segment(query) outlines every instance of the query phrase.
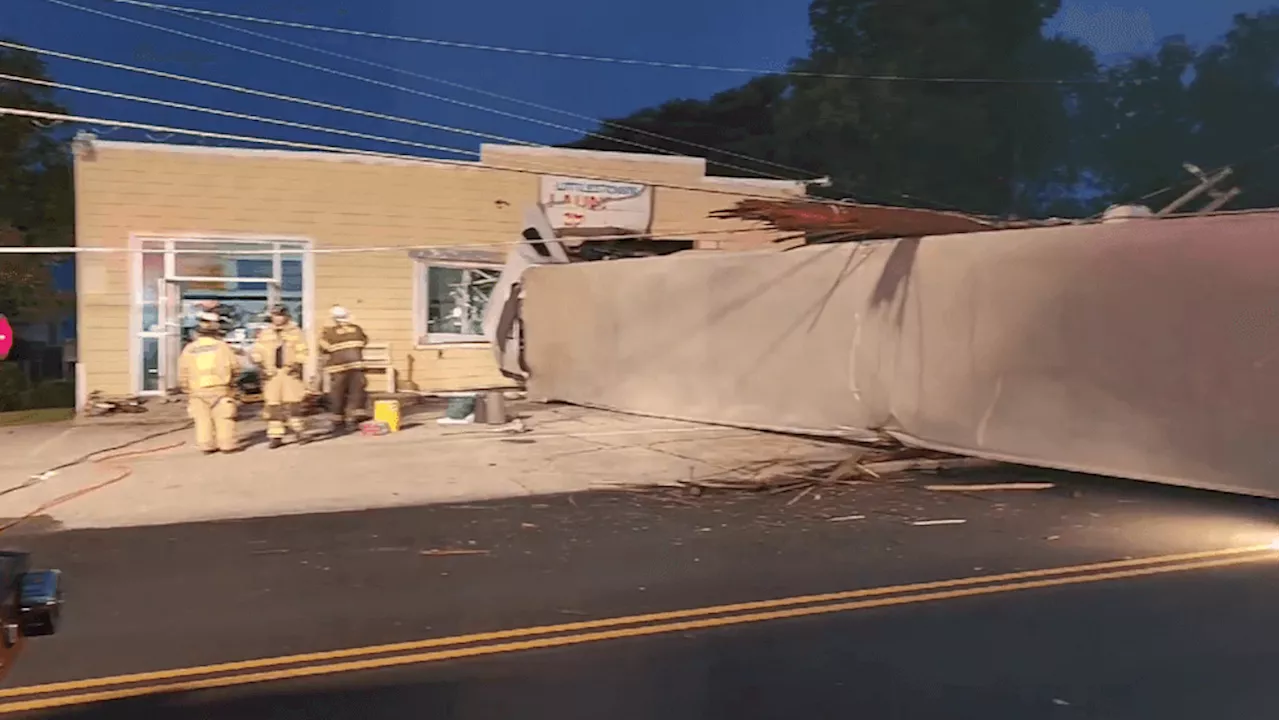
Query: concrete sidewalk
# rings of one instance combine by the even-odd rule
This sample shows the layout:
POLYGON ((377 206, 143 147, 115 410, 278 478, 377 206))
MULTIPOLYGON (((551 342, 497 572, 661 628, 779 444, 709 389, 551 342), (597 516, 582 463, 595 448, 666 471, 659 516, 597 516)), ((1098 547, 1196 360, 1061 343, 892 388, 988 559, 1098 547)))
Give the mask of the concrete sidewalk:
MULTIPOLYGON (((378 437, 347 436, 271 451, 259 442, 237 455, 205 457, 194 449, 190 429, 150 439, 121 452, 157 451, 133 457, 74 465, 41 479, 31 476, 92 451, 172 429, 158 426, 50 427, 12 428, 0 435, 0 455, 9 459, 0 473, 0 517, 7 520, 33 515, 24 525, 29 529, 116 527, 451 502, 657 484, 717 475, 752 463, 839 460, 848 455, 840 445, 744 430, 631 416, 566 406, 533 406, 525 409, 525 432, 514 433, 489 426, 439 426, 427 417, 395 434, 378 437), (124 474, 123 480, 96 487, 124 474)), ((245 436, 261 435, 258 421, 241 423, 245 436)))

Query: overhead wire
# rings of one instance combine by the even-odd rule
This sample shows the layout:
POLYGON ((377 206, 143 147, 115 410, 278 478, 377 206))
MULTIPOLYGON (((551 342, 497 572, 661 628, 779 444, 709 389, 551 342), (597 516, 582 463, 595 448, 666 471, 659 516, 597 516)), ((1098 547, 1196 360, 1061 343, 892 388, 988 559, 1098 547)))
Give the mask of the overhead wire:
MULTIPOLYGON (((460 250, 493 250, 527 244, 525 240, 459 244, 355 246, 331 246, 307 249, 308 254, 323 255, 342 255, 424 251, 445 253, 460 250)), ((78 254, 155 253, 160 251, 153 248, 137 247, 75 246, 0 246, 0 255, 13 254, 53 255, 78 254)), ((664 232, 664 238, 653 238, 649 235, 636 233, 600 235, 573 239, 587 241, 646 240, 685 240, 702 236, 717 236, 749 233, 772 232, 766 228, 749 227, 711 230, 672 230, 664 232)), ((226 248, 183 248, 173 250, 173 254, 194 255, 227 254, 226 248)), ((264 250, 242 249, 230 253, 236 256, 272 256, 278 253, 275 249, 264 250)), ((790 235, 775 239, 779 242, 791 239, 790 235)), ((448 263, 449 257, 432 258, 448 263)), ((555 238, 561 242, 570 238, 555 238)), ((285 248, 286 253, 295 251, 285 248)))
MULTIPOLYGON (((99 124, 202 137, 255 144, 274 145, 296 149, 365 156, 416 163, 431 164, 542 176, 557 169, 552 167, 514 166, 488 162, 480 163, 440 158, 432 158, 314 143, 249 136, 135 122, 9 107, 0 107, 0 115, 10 114, 37 120, 52 120, 85 124, 99 124)), ((802 196, 794 196, 708 187, 704 185, 688 185, 623 177, 575 173, 575 179, 612 183, 624 183, 745 199, 782 200, 830 205, 851 204, 847 202, 802 196)), ((713 176, 706 179, 712 182, 721 179, 713 176)), ((793 181, 799 187, 805 184, 800 181, 793 181)))
MULTIPOLYGON (((616 138, 573 127, 534 118, 452 98, 385 81, 247 47, 104 11, 86 7, 62 0, 43 0, 49 3, 176 35, 317 71, 323 72, 388 88, 467 108, 574 133, 601 137, 612 141, 662 153, 672 153, 668 150, 621 138, 616 138)), ((197 18, 189 18, 292 45, 301 45, 239 28, 197 18)), ((768 174, 758 170, 717 162, 721 166, 778 179, 793 179, 768 174)), ((328 51, 312 49, 327 54, 333 54, 328 51)), ((354 56, 343 56, 350 60, 354 56)))
MULTIPOLYGON (((793 166, 667 135, 613 121, 570 111, 457 82, 348 54, 334 51, 190 15, 171 8, 167 11, 175 15, 221 28, 317 53, 424 80, 547 112, 554 113, 680 145, 780 169, 807 179, 817 177, 818 173, 793 166)), ((677 155, 676 151, 587 130, 556 125, 560 129, 567 129, 589 136, 639 148, 677 155)), ((728 164, 708 158, 708 162, 727 168, 783 179, 791 178, 728 164)))
POLYGON ((358 115, 386 121, 403 123, 436 130, 529 146, 538 146, 538 144, 514 138, 404 117, 370 111, 288 95, 266 91, 184 75, 172 73, 37 47, 0 38, 0 47, 6 47, 94 65, 143 74, 286 102, 296 103, 328 110, 358 115))
MULTIPOLYGON (((526 121, 541 122, 512 113, 501 111, 381 80, 259 50, 214 39, 108 12, 82 6, 62 0, 43 0, 49 3, 93 14, 211 44, 221 47, 290 64, 301 67, 416 95, 439 101, 486 112, 490 112, 526 121)), ((508 138, 501 138, 505 141, 528 145, 536 143, 508 138)))
MULTIPOLYGON (((128 2, 133 5, 143 6, 228 30, 330 56, 434 82, 507 101, 586 120, 602 126, 615 128, 699 149, 705 152, 722 154, 758 164, 775 167, 799 175, 801 179, 817 179, 819 173, 757 157, 687 141, 615 122, 578 114, 500 94, 390 65, 289 40, 206 19, 186 12, 189 8, 158 3, 128 2)), ((554 127, 650 151, 680 155, 677 151, 583 129, 550 124, 554 127)), ((968 212, 953 205, 906 193, 890 193, 904 200, 936 209, 959 212, 968 212)), ((776 179, 793 180, 791 177, 707 158, 708 164, 776 179)), ((234 19, 253 20, 274 25, 279 22, 255 16, 233 15, 234 19)), ((201 14, 224 16, 231 14, 192 10, 201 14)), ((333 29, 322 26, 308 26, 307 29, 324 30, 333 29)), ((530 122, 549 124, 530 118, 524 118, 530 122)))
MULTIPOLYGON (((252 54, 259 55, 310 68, 333 72, 343 76, 362 79, 362 77, 291 59, 216 40, 115 14, 83 7, 63 0, 44 0, 47 2, 162 31, 207 42, 215 45, 239 49, 252 54)), ((486 107, 425 93, 429 97, 537 124, 547 125, 627 144, 660 153, 679 154, 666 149, 569 127, 486 107)), ((196 18, 189 18, 228 29, 311 50, 369 64, 370 61, 324 50, 215 22, 196 18)), ((903 199, 920 203, 942 210, 960 212, 967 212, 948 203, 942 203, 903 193, 892 193, 903 199)), ((794 179, 749 168, 733 165, 719 161, 711 161, 721 166, 780 180, 795 182, 794 179)), ((814 201, 829 204, 857 204, 846 199, 819 198, 808 195, 807 190, 805 195, 814 201)), ((377 66, 396 71, 395 67, 372 63, 377 66)), ((529 145, 529 142, 507 139, 508 141, 529 145)), ((406 88, 407 91, 418 94, 425 94, 411 88, 406 88)), ((766 162, 747 156, 740 156, 756 162, 766 162)), ((366 79, 376 84, 388 85, 381 81, 366 79)), ((794 171, 805 173, 801 168, 789 168, 794 171)), ((403 86, 389 85, 394 88, 399 88, 403 86)))
POLYGON ((1037 79, 910 76, 891 74, 852 74, 726 66, 697 63, 661 61, 559 52, 400 35, 273 19, 139 0, 106 0, 115 3, 165 10, 183 14, 200 15, 328 33, 439 46, 452 48, 504 53, 528 56, 662 68, 760 75, 768 75, 889 82, 910 82, 956 84, 1047 84, 1060 85, 1093 83, 1098 82, 1093 80, 1078 81, 1057 79, 1037 79))
MULTIPOLYGON (((174 134, 189 135, 301 149, 437 165, 472 167, 507 172, 543 174, 535 169, 473 164, 316 144, 196 130, 100 118, 77 116, 18 108, 0 107, 0 116, 6 115, 51 120, 57 122, 91 123, 174 134)), ((473 249, 491 249, 522 244, 524 240, 466 244, 398 245, 333 247, 313 249, 309 252, 324 254, 356 254, 421 250, 438 251, 473 249)), ((0 254, 82 254, 128 252, 148 252, 145 248, 113 248, 86 246, 64 247, 36 246, 0 246, 0 254)), ((672 230, 667 233, 677 239, 706 235, 714 236, 753 232, 760 232, 766 228, 756 227, 743 228, 672 230)), ((705 188, 649 183, 650 186, 730 195, 749 198, 750 194, 705 188)), ((632 240, 648 237, 640 232, 594 236, 586 240, 632 240)), ((274 250, 243 250, 236 254, 275 254, 274 250)), ((189 254, 204 254, 216 251, 195 249, 178 251, 189 254)), ((602 178, 583 178, 608 182, 616 180, 602 178)), ((757 196, 771 199, 775 196, 757 196)))
POLYGON ((89 94, 161 106, 277 125, 299 129, 336 134, 363 139, 410 146, 461 155, 479 157, 479 153, 474 151, 340 129, 295 122, 245 113, 241 113, 141 96, 127 94, 33 78, 0 73, 0 80, 31 84, 89 94))

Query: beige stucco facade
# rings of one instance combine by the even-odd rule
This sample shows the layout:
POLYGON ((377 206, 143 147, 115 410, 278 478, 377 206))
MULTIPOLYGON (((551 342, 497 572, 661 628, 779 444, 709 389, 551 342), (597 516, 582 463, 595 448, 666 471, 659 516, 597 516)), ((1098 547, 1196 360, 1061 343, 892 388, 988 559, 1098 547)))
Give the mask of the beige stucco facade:
POLYGON ((346 305, 374 342, 389 344, 401 391, 439 392, 506 386, 487 345, 481 342, 424 343, 421 328, 421 266, 408 256, 409 247, 491 247, 499 253, 519 237, 523 212, 538 201, 539 172, 654 184, 652 236, 696 240, 699 248, 722 249, 757 247, 776 239, 770 231, 739 222, 707 218, 709 212, 730 206, 743 196, 785 196, 803 193, 802 183, 706 178, 703 159, 509 146, 483 146, 479 163, 428 162, 343 154, 119 142, 92 139, 77 144, 75 174, 78 247, 105 250, 77 255, 78 339, 80 393, 132 394, 138 392, 139 271, 136 251, 143 239, 274 240, 303 243, 306 247, 307 325, 312 342, 330 304, 346 305), (326 250, 352 247, 385 249, 371 252, 330 254, 326 250))

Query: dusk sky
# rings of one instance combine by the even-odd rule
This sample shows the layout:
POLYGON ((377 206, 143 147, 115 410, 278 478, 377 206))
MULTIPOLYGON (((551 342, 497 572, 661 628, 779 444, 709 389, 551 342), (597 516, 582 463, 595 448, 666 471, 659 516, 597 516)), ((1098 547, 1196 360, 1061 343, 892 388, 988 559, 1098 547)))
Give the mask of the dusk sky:
MULTIPOLYGON (((780 70, 788 59, 806 52, 808 0, 776 0, 749 4, 736 0, 651 0, 645 3, 536 2, 513 0, 463 3, 420 0, 169 0, 170 4, 378 32, 569 53, 780 70)), ((40 0, 6 0, 0 4, 0 36, 39 47, 479 131, 529 142, 551 144, 573 140, 578 134, 293 65, 40 0)), ((619 65, 361 38, 210 18, 216 21, 595 118, 617 116, 675 97, 703 98, 747 80, 748 74, 619 65)), ((1108 3, 1067 2, 1049 30, 1081 38, 1108 60, 1150 49, 1159 38, 1180 33, 1199 45, 1212 41, 1228 28, 1232 14, 1276 6, 1259 0, 1130 0, 1108 3)), ((52 76, 61 82, 470 150, 482 142, 478 138, 256 97, 65 60, 48 59, 52 76)), ((581 130, 593 128, 592 121, 535 109, 437 83, 318 54, 161 11, 104 0, 60 0, 66 2, 454 99, 581 130)), ((428 155, 428 151, 64 91, 60 99, 78 114, 239 134, 428 155)), ((115 130, 109 139, 146 140, 142 131, 115 130)), ((150 134, 152 140, 189 141, 150 134)))

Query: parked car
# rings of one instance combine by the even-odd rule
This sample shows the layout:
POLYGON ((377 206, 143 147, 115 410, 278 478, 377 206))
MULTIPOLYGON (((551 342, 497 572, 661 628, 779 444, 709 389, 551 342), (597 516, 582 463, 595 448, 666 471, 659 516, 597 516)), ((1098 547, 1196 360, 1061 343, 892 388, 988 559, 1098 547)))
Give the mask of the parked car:
POLYGON ((0 680, 11 670, 23 647, 25 639, 54 634, 58 630, 63 599, 60 570, 50 569, 31 569, 28 552, 0 551, 0 680))

